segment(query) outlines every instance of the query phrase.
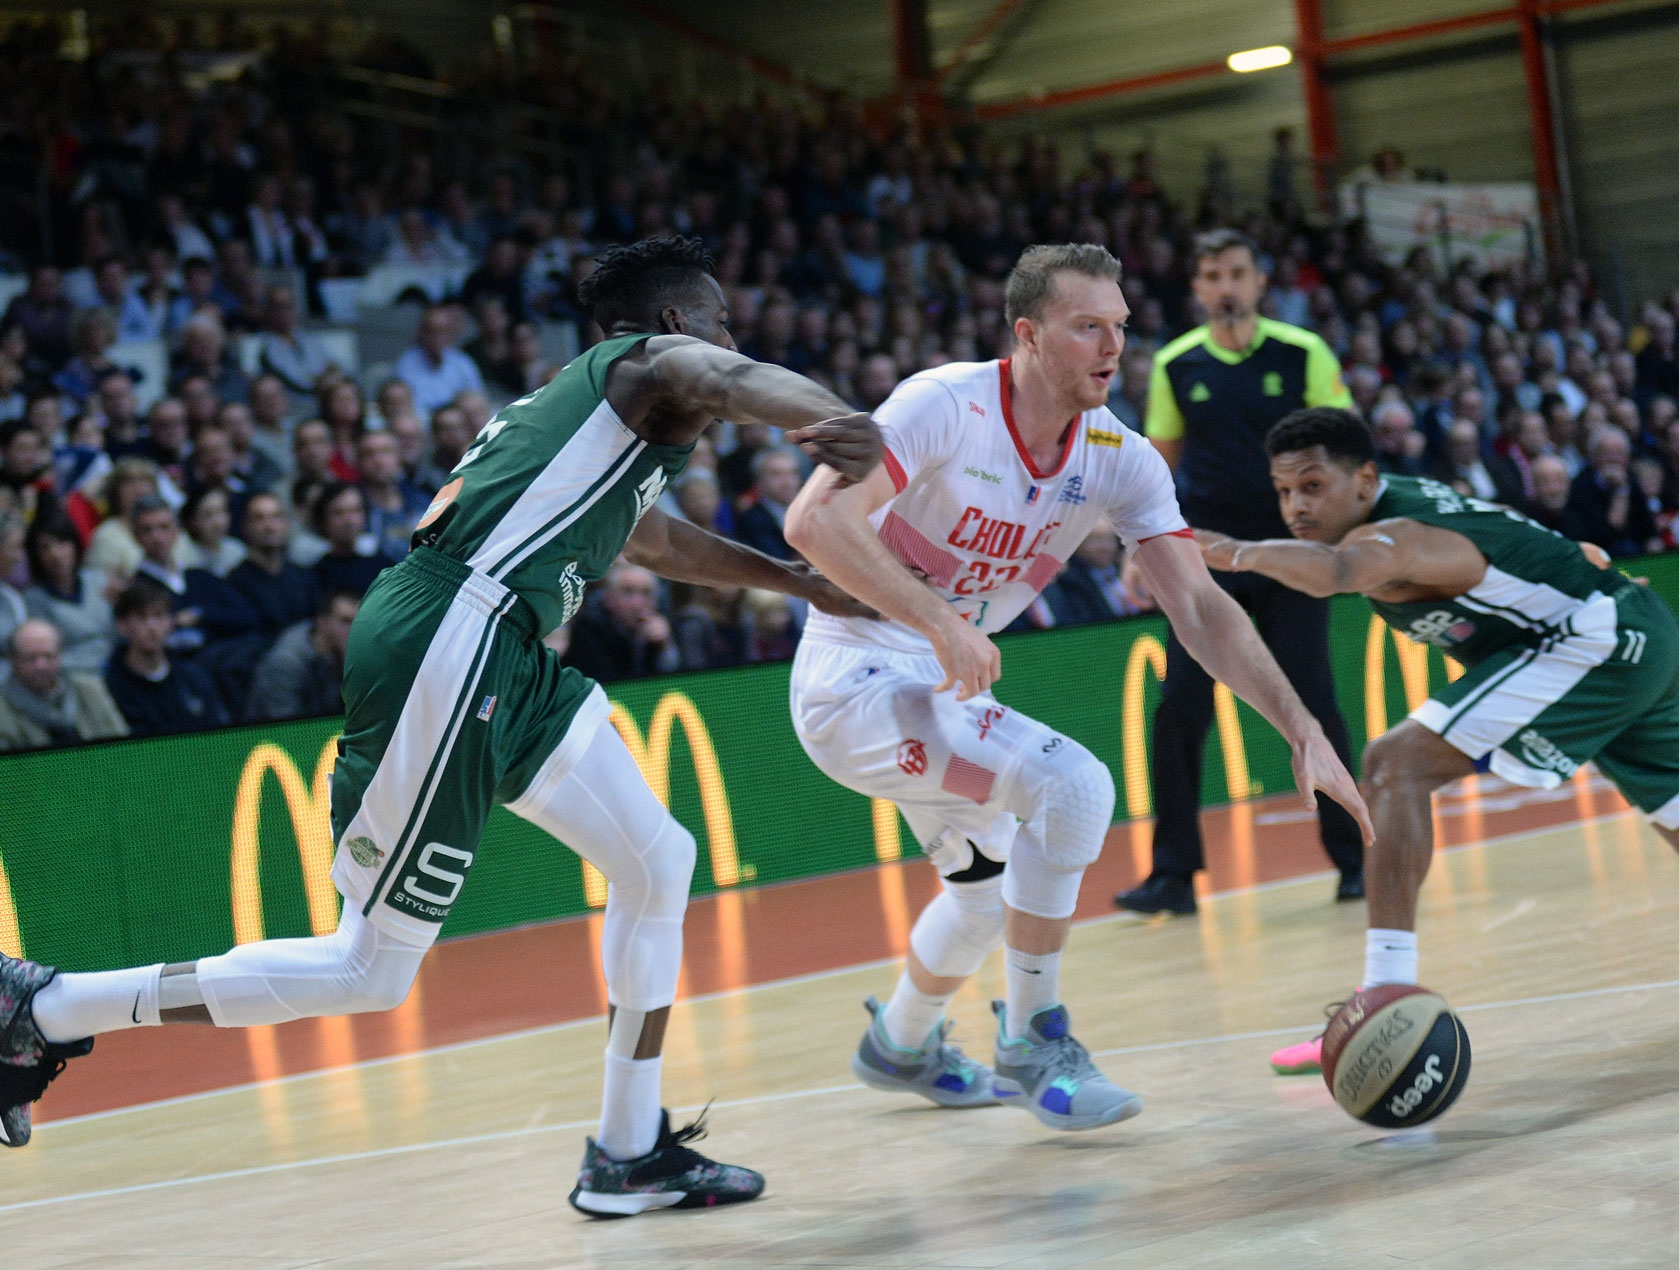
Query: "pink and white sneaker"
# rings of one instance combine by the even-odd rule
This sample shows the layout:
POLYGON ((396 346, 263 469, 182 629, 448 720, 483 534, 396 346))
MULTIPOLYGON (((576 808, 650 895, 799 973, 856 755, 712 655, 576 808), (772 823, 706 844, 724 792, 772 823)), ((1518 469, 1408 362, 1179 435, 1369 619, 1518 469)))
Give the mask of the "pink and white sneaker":
POLYGON ((1270 1057, 1270 1063, 1275 1073, 1281 1075, 1321 1074, 1322 1034, 1312 1040, 1276 1050, 1270 1057))

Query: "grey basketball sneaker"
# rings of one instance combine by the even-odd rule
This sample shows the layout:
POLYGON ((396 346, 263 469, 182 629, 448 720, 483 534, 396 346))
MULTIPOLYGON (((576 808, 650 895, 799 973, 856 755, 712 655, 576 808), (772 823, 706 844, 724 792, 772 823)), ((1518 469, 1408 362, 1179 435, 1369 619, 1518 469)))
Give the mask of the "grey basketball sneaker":
POLYGON ((1067 1008, 1058 1004, 1033 1015, 1024 1037, 1008 1041, 1004 1029, 1005 1002, 993 1001, 993 1009, 999 1021, 996 1045, 995 1085, 999 1095, 1019 1094, 1019 1104, 1048 1126, 1065 1131, 1100 1127, 1128 1119, 1142 1111, 1141 1097, 1115 1085, 1094 1066, 1085 1047, 1071 1036, 1067 1008))
POLYGON ((28 1144, 32 1131, 31 1103, 38 1100, 70 1059, 88 1054, 94 1045, 91 1037, 67 1044, 49 1043, 41 1034, 32 1014, 33 997, 58 974, 55 968, 0 954, 0 1145, 17 1148, 28 1144))
POLYGON ((993 1105, 1000 1101, 993 1086, 991 1069, 966 1057, 959 1047, 945 1040, 951 1025, 947 1019, 930 1033, 919 1050, 902 1049, 891 1042, 882 1023, 882 1007, 872 995, 864 1003, 872 1018, 851 1060, 851 1070, 864 1084, 888 1092, 914 1093, 944 1107, 967 1107, 993 1105))
POLYGON ((595 1218, 627 1217, 658 1208, 706 1208, 756 1199, 764 1190, 765 1177, 752 1170, 713 1161, 685 1145, 706 1136, 704 1111, 691 1125, 672 1131, 667 1111, 661 1111, 660 1129, 653 1151, 637 1159, 618 1161, 609 1156, 589 1137, 576 1186, 568 1198, 573 1207, 595 1218))

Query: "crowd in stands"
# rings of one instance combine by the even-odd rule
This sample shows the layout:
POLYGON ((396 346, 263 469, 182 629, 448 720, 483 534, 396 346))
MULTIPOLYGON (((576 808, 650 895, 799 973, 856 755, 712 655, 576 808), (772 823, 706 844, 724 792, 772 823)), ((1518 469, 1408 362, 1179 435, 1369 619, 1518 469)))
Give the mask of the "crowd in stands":
MULTIPOLYGON (((1008 356, 1002 281, 1018 252, 1035 241, 1101 241, 1123 261, 1133 318, 1110 406, 1128 426, 1143 425, 1153 353, 1200 320, 1188 290, 1189 245, 1196 229, 1232 223, 1259 243, 1271 281, 1263 311, 1320 333, 1337 353, 1388 471, 1430 475, 1621 556, 1673 547, 1679 486, 1679 293, 1618 319, 1583 265, 1440 266, 1426 249, 1387 263, 1354 223, 1308 215, 1286 137, 1270 165, 1266 206, 1238 209, 1218 181, 1188 200, 1159 188, 1149 153, 1074 159, 1041 139, 1004 146, 959 130, 876 139, 843 101, 807 110, 614 99, 585 72, 504 87, 588 123, 574 154, 551 166, 493 158, 470 170, 440 170, 422 143, 383 163, 318 77, 287 74, 306 58, 293 46, 235 80, 190 93, 171 59, 64 61, 50 40, 15 26, 0 58, 0 93, 10 106, 0 165, 38 164, 54 232, 0 241, 0 266, 28 276, 0 320, 0 750, 333 713, 348 626, 375 575, 404 555, 417 520, 498 405, 538 388, 558 371, 542 350, 545 324, 574 322, 585 346, 594 335, 574 296, 600 247, 666 231, 699 236, 712 248, 741 351, 812 376, 861 409, 875 409, 903 377, 940 363, 1008 356), (359 382, 320 339, 322 282, 389 264, 464 266, 458 292, 417 312, 412 344, 377 382, 359 382), (167 382, 146 385, 110 351, 133 341, 163 341, 167 382), (257 341, 254 374, 235 353, 241 336, 257 341)), ((789 657, 805 614, 784 596, 669 584, 621 561, 550 643, 585 674, 604 680, 789 657)), ((782 523, 809 465, 766 427, 719 423, 664 498, 665 510, 787 559, 782 523)), ((1028 630, 1138 612, 1122 581, 1122 544, 1101 528, 1017 625, 1028 630)))

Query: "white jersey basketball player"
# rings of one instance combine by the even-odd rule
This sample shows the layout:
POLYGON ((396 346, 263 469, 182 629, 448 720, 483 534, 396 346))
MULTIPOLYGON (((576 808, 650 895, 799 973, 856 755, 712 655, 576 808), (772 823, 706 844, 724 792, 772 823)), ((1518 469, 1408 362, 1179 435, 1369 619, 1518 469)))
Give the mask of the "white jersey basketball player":
POLYGON ((1098 245, 1029 248, 1008 278, 1007 311, 1017 346, 1007 361, 943 366, 909 378, 875 414, 888 448, 883 464, 862 484, 843 490, 820 472, 799 496, 787 519, 787 540, 840 585, 881 612, 883 621, 812 618, 798 652, 792 682, 793 717, 802 745, 821 769, 851 789, 896 803, 944 882, 913 928, 907 966, 888 1005, 867 1004, 875 1015, 851 1065, 865 1083, 957 1107, 1014 1100, 1053 1128, 1086 1129, 1136 1115, 1141 1101, 1104 1078, 1071 1035, 1057 973, 1084 870, 1097 858, 1113 816, 1115 782, 1085 747, 1002 704, 988 691, 1002 669, 990 635, 1005 628, 1052 579, 1100 515, 1110 517, 1188 650, 1276 725, 1292 743, 1296 781, 1309 802, 1322 789, 1368 822, 1355 786, 1238 606, 1213 583, 1178 510, 1169 471, 1153 449, 1104 408, 1129 317, 1116 260, 1098 245), (1007 1002, 999 1002, 995 1071, 970 1061, 944 1039, 946 1002, 1000 942, 1006 945, 1007 1002))

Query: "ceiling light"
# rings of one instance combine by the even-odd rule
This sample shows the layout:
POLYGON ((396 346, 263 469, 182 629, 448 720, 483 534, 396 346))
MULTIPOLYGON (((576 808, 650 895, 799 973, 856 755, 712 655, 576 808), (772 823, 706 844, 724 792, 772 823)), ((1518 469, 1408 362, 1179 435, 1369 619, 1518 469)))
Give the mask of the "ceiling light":
POLYGON ((1270 46, 1234 53, 1228 57, 1227 63, 1232 71, 1243 73, 1275 68, 1287 65, 1292 61, 1292 54, 1290 49, 1284 46, 1270 46))

